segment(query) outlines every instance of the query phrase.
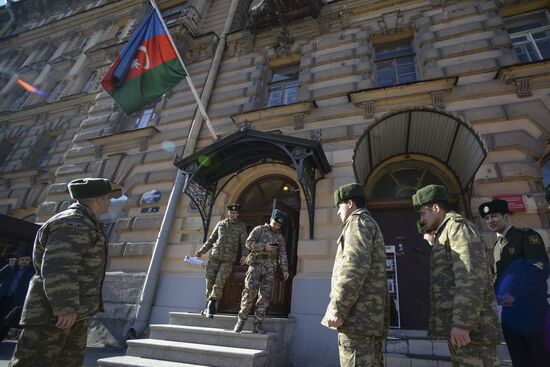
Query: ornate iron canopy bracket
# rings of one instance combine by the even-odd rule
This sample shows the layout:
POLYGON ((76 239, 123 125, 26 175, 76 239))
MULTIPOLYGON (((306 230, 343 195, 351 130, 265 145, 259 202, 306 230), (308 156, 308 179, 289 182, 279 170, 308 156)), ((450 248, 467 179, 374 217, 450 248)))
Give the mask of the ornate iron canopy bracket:
POLYGON ((294 168, 307 204, 310 232, 310 238, 313 239, 314 231, 315 196, 316 182, 331 170, 319 141, 291 137, 247 129, 238 132, 218 141, 198 152, 184 159, 177 156, 173 163, 188 176, 188 183, 183 191, 189 196, 201 215, 204 231, 203 238, 206 239, 214 202, 221 191, 239 173, 253 166, 266 162, 283 164, 294 168))

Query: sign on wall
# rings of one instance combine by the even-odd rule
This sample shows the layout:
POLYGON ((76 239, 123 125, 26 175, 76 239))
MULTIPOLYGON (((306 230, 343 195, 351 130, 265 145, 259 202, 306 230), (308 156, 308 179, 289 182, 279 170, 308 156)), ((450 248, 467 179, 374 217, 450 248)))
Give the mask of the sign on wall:
POLYGON ((500 196, 495 196, 495 199, 499 199, 504 200, 508 202, 509 211, 512 212, 525 212, 526 208, 524 200, 522 195, 504 195, 500 196))

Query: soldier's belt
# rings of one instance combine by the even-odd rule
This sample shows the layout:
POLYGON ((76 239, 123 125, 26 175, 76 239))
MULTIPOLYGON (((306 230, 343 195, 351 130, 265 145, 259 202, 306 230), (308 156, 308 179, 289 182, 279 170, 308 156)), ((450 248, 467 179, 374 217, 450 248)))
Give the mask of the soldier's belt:
POLYGON ((258 254, 260 255, 256 255, 256 259, 273 260, 277 260, 277 257, 270 256, 266 254, 258 254))

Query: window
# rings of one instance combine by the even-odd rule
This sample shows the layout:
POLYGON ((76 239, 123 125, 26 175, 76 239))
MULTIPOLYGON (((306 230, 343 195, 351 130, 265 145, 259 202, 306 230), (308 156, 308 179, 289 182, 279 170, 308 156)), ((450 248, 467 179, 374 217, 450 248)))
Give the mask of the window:
POLYGON ((144 110, 140 117, 136 120, 136 124, 135 127, 136 129, 143 128, 147 127, 151 121, 152 120, 156 117, 155 109, 154 105, 153 107, 149 107, 144 110))
POLYGON ((375 58, 376 78, 377 86, 383 87, 401 84, 416 81, 416 73, 413 49, 409 41, 383 45, 376 47, 375 58))
POLYGON ((68 82, 67 80, 64 80, 57 82, 49 94, 48 98, 48 102, 53 102, 57 100, 58 100, 66 86, 67 86, 68 82))
POLYGON ((27 99, 29 98, 30 94, 29 92, 25 91, 20 97, 15 100, 10 109, 10 111, 15 112, 20 110, 23 106, 27 99))
POLYGON ((513 47, 517 55, 522 63, 542 60, 550 58, 550 17, 547 10, 511 17, 505 19, 505 23, 513 43, 513 47))
POLYGON ((374 184, 368 189, 368 196, 369 200, 380 201, 405 200, 410 199, 415 192, 420 188, 430 184, 435 184, 449 186, 445 174, 432 165, 421 161, 415 161, 411 160, 402 162, 389 164, 381 170, 379 174, 373 179, 374 184))
POLYGON ((175 6, 164 9, 161 12, 163 18, 165 22, 166 26, 168 26, 176 22, 183 12, 184 10, 184 4, 180 4, 175 6))
POLYGON ((81 90, 82 93, 92 93, 96 91, 97 91, 98 87, 99 84, 97 82, 99 78, 97 73, 96 72, 92 72, 85 83, 81 90))
POLYGON ((268 93, 266 107, 291 104, 297 102, 298 98, 298 79, 299 71, 297 65, 291 66, 276 70, 273 71, 272 77, 268 85, 268 93))
POLYGON ((4 167, 8 160, 7 158, 8 158, 16 144, 16 140, 12 139, 5 138, 0 141, 0 168, 4 167))

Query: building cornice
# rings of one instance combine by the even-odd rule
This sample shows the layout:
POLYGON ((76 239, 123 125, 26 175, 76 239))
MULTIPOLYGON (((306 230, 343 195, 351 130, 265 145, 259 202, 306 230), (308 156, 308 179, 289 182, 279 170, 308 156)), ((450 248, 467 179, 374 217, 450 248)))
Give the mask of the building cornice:
POLYGON ((80 105, 93 102, 96 98, 96 94, 80 94, 67 97, 53 103, 43 103, 30 106, 16 112, 9 111, 0 113, 0 122, 7 121, 10 123, 20 122, 25 120, 29 120, 29 117, 45 113, 56 113, 63 112, 77 108, 80 108, 80 105))
POLYGON ((114 3, 109 3, 69 17, 65 17, 61 19, 15 35, 0 39, 0 44, 2 44, 2 48, 21 47, 23 43, 37 42, 46 37, 51 37, 52 34, 61 33, 77 29, 88 28, 95 28, 98 22, 105 21, 105 18, 111 16, 115 13, 127 13, 132 14, 132 9, 139 6, 142 2, 134 0, 121 0, 114 3))

